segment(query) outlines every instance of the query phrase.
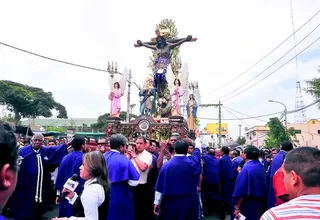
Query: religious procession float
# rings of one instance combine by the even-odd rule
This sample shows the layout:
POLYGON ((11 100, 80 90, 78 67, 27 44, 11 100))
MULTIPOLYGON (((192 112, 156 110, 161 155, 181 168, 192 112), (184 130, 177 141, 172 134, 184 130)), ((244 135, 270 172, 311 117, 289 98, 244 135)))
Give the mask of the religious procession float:
POLYGON ((111 100, 111 111, 110 116, 107 121, 108 125, 105 132, 108 137, 115 133, 121 133, 128 137, 129 141, 133 140, 138 136, 143 135, 155 140, 167 139, 171 134, 176 133, 184 137, 193 137, 197 126, 197 109, 200 103, 200 95, 198 83, 189 81, 189 72, 187 64, 182 67, 181 60, 179 56, 179 46, 187 42, 193 42, 197 40, 190 35, 185 38, 177 38, 177 30, 174 24, 171 20, 165 19, 156 28, 156 37, 149 42, 143 42, 139 40, 133 45, 138 48, 144 47, 152 50, 153 54, 152 60, 149 65, 152 70, 152 74, 144 79, 144 84, 139 89, 140 106, 139 107, 139 117, 132 121, 123 123, 119 117, 121 106, 121 98, 125 91, 128 75, 126 70, 122 75, 118 82, 114 81, 114 77, 110 77, 109 83, 110 89, 109 99, 111 100))

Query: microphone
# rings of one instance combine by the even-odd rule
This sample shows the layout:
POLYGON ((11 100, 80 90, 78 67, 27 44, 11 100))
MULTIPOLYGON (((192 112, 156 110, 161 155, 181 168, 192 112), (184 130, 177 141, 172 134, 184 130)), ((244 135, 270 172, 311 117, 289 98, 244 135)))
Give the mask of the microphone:
MULTIPOLYGON (((79 184, 77 180, 78 179, 78 175, 77 174, 73 174, 73 176, 67 180, 63 187, 66 189, 67 189, 73 192, 74 190, 75 192, 75 190, 79 184)), ((61 199, 65 199, 66 197, 69 193, 70 192, 63 192, 60 197, 60 201, 61 199)))

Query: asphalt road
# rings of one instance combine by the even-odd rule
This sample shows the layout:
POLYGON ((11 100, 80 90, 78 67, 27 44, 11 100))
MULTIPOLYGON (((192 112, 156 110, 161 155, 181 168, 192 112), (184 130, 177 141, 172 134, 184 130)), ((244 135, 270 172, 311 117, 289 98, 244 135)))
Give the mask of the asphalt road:
MULTIPOLYGON (((52 211, 48 211, 45 215, 45 217, 48 217, 48 220, 51 220, 51 218, 59 216, 58 215, 58 206, 53 206, 54 209, 52 211)), ((211 217, 206 217, 202 220, 218 220, 218 217, 216 216, 209 216, 211 217)), ((229 220, 230 218, 230 216, 228 216, 227 215, 226 220, 229 220)), ((13 220, 15 219, 9 218, 7 219, 9 220, 13 220)))

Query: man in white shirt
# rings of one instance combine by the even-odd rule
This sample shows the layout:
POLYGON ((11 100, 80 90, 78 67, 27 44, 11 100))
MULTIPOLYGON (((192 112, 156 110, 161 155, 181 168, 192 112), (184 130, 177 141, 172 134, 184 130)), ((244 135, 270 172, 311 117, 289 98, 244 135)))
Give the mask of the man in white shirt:
POLYGON ((151 217, 147 216, 148 212, 146 212, 145 207, 147 206, 146 202, 148 201, 148 197, 150 197, 147 185, 147 178, 150 167, 152 163, 152 155, 147 151, 145 149, 146 140, 145 137, 141 136, 136 139, 136 146, 132 148, 132 150, 128 152, 130 156, 130 158, 140 175, 140 177, 138 181, 139 185, 134 188, 133 191, 134 207, 135 215, 135 219, 151 219, 149 218, 151 217))
POLYGON ((283 166, 284 184, 287 192, 291 200, 278 206, 272 208, 265 212, 260 220, 292 219, 319 219, 320 213, 320 151, 313 147, 299 147, 292 150, 286 154, 283 166))

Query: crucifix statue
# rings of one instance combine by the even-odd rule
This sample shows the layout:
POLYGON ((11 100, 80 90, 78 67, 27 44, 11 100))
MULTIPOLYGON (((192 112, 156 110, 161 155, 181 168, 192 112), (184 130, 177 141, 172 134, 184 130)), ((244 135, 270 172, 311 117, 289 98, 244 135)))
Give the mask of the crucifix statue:
POLYGON ((185 38, 167 40, 166 37, 169 32, 168 28, 164 30, 158 29, 156 32, 157 36, 154 41, 150 42, 143 42, 139 40, 137 42, 134 46, 137 47, 141 47, 141 46, 157 51, 157 57, 154 62, 154 86, 159 94, 159 98, 162 98, 164 94, 164 90, 167 82, 166 75, 170 61, 172 50, 177 47, 186 42, 190 42, 198 40, 194 38, 190 35, 185 38))

